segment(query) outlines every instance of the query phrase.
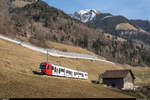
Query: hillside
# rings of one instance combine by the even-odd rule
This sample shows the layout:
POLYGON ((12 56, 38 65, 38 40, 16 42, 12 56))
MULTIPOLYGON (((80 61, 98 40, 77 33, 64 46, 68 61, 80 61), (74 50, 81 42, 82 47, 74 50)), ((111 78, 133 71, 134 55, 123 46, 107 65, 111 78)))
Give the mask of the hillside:
POLYGON ((110 94, 109 98, 110 97, 131 97, 126 95, 119 93, 119 91, 115 89, 110 89, 106 87, 102 86, 98 86, 90 83, 90 80, 96 78, 98 72, 97 68, 102 71, 103 70, 104 72, 104 66, 110 66, 109 70, 110 69, 119 68, 114 66, 111 67, 109 64, 100 62, 93 62, 89 60, 70 59, 66 58, 60 58, 49 56, 49 61, 69 68, 76 69, 76 66, 78 66, 78 70, 83 70, 89 72, 89 79, 88 81, 84 80, 78 80, 59 78, 50 77, 35 75, 31 72, 38 70, 38 69, 40 62, 45 61, 46 58, 45 55, 38 52, 35 52, 27 49, 15 44, 2 40, 0 40, 0 47, 1 45, 0 52, 0 65, 1 63, 0 71, 1 69, 0 76, 0 97, 3 98, 14 98, 19 97, 23 98, 24 96, 25 98, 32 97, 36 98, 57 97, 106 97, 105 94, 109 92, 110 94), (94 67, 88 67, 90 66, 96 66, 94 67))
MULTIPOLYGON (((0 92, 0 97, 40 97, 38 98, 47 97, 102 97, 106 98, 106 93, 112 94, 108 97, 131 97, 120 93, 121 91, 114 89, 108 88, 102 85, 96 85, 91 83, 91 80, 97 80, 97 77, 98 73, 101 73, 109 69, 120 69, 125 68, 132 69, 135 74, 136 78, 136 84, 140 85, 149 84, 150 80, 149 79, 150 74, 149 73, 149 68, 145 68, 137 67, 136 68, 129 66, 115 65, 107 63, 95 61, 85 60, 76 59, 60 58, 49 56, 49 61, 56 64, 64 66, 70 68, 79 70, 86 71, 89 73, 89 80, 85 81, 76 80, 60 78, 48 77, 36 75, 33 74, 32 71, 37 71, 38 69, 39 63, 46 60, 46 56, 38 52, 35 52, 27 49, 15 44, 2 40, 0 40, 0 46, 3 48, 0 48, 0 64, 2 65, 0 69, 1 70, 0 75, 0 85, 4 92, 0 92), (142 73, 143 72, 145 72, 145 77, 143 80, 142 73), (32 89, 32 93, 28 91, 32 89), (70 91, 70 88, 72 88, 72 91, 70 91), (95 67, 90 67, 90 66, 94 66, 95 67), (60 91, 60 87, 62 91, 60 91), (61 87, 60 85, 61 82, 61 87), (21 89, 19 88, 22 87, 21 89), (45 92, 48 91, 50 92, 45 92)), ((141 95, 136 95, 139 96, 141 95)))
MULTIPOLYGON (((86 49, 106 58, 106 59, 119 63, 124 64, 128 64, 136 66, 140 65, 143 66, 150 66, 150 62, 149 60, 150 56, 148 47, 142 43, 135 41, 127 40, 110 35, 108 35, 101 29, 96 29, 92 27, 73 19, 62 11, 50 6, 44 2, 41 1, 30 4, 28 4, 23 7, 21 7, 13 8, 9 0, 1 0, 0 2, 5 3, 7 4, 5 5, 1 5, 2 8, 9 8, 4 10, 6 11, 7 13, 0 12, 4 17, 8 13, 8 18, 6 16, 6 18, 3 22, 0 28, 0 33, 12 37, 27 41, 35 45, 40 46, 46 48, 50 48, 51 46, 47 44, 47 41, 52 41, 54 42, 66 44, 74 46, 78 46, 86 49)), ((122 19, 124 18, 120 16, 114 18, 117 22, 118 18, 122 19)), ((126 21, 126 18, 124 21, 120 21, 122 22, 126 21)))
MULTIPOLYGON (((113 65, 111 64, 97 61, 85 60, 76 59, 60 58, 49 56, 49 61, 56 64, 64 66, 70 68, 85 71, 89 73, 89 80, 77 80, 73 79, 59 78, 43 76, 36 75, 31 72, 34 71, 38 71, 39 66, 40 62, 47 60, 45 55, 38 52, 32 51, 28 49, 24 48, 19 45, 14 44, 0 39, 0 65, 1 63, 0 71, 1 69, 0 76, 0 97, 3 98, 53 98, 51 97, 57 98, 61 97, 62 98, 82 98, 80 97, 87 98, 92 97, 97 98, 95 97, 104 98, 128 98, 132 97, 129 94, 127 95, 123 93, 119 90, 106 87, 103 85, 99 85, 93 84, 92 85, 91 80, 97 80, 97 77, 98 73, 101 73, 109 69, 122 69, 123 67, 130 68, 133 70, 136 76, 136 84, 142 84, 144 80, 140 77, 140 73, 144 71, 148 73, 149 68, 143 68, 139 67, 135 68, 128 66, 113 65)), ((150 80, 145 78, 144 83, 147 84, 150 80)), ((137 97, 141 97, 141 95, 137 95, 137 97)))

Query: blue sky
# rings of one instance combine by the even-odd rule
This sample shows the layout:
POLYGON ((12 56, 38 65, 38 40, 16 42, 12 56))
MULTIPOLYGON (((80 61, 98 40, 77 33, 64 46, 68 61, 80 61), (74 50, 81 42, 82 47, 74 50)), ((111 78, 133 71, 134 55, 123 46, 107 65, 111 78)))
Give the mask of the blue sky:
POLYGON ((95 9, 104 13, 110 13, 114 15, 122 15, 130 19, 141 19, 150 20, 150 0, 43 0, 45 1, 51 6, 55 7, 56 8, 60 9, 69 14, 74 13, 76 11, 84 9, 95 9))

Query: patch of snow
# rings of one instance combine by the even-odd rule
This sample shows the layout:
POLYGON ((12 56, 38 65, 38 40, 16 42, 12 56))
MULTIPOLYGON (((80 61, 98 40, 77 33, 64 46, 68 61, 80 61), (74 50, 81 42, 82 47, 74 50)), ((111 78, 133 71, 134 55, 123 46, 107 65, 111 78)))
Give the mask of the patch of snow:
POLYGON ((102 18, 102 20, 112 17, 114 16, 104 16, 106 17, 102 18))
POLYGON ((92 14, 90 20, 90 21, 93 20, 93 19, 96 15, 96 13, 92 12, 92 14))
POLYGON ((81 15, 82 15, 89 12, 89 10, 87 9, 83 10, 80 10, 76 12, 81 15))

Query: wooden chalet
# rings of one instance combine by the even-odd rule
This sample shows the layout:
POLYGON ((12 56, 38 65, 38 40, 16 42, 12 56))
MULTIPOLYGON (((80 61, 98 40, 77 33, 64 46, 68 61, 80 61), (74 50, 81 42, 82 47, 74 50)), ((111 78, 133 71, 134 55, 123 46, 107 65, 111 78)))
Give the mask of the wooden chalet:
POLYGON ((126 70, 108 70, 102 74, 101 73, 99 77, 102 79, 103 79, 103 84, 107 84, 105 85, 110 86, 117 88, 124 89, 126 90, 127 89, 133 89, 134 85, 135 77, 132 71, 128 69, 124 69, 126 70))

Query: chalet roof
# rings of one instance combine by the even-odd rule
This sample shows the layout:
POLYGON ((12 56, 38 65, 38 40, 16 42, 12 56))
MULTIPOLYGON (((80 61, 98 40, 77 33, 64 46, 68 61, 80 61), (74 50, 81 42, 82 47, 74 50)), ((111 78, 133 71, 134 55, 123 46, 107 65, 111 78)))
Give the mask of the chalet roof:
POLYGON ((131 70, 130 69, 127 69, 123 70, 108 70, 102 74, 102 78, 122 78, 126 77, 126 75, 130 72, 134 80, 135 78, 135 77, 131 70))

